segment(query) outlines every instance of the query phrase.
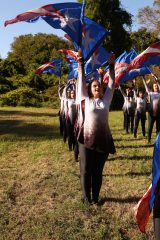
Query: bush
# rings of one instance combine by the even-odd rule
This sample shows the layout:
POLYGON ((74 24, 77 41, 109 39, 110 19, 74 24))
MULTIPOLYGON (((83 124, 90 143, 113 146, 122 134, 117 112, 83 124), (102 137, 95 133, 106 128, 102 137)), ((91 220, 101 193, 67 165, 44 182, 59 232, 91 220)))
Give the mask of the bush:
POLYGON ((0 104, 2 106, 6 105, 9 106, 32 106, 39 107, 41 106, 42 98, 42 97, 37 94, 32 88, 26 87, 21 87, 17 89, 9 92, 5 94, 1 95, 0 104))

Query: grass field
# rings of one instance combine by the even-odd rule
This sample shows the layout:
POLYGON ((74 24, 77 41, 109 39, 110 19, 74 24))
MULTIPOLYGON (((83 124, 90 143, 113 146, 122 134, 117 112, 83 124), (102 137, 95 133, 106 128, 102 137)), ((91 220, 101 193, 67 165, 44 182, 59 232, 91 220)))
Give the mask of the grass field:
POLYGON ((101 191, 101 206, 86 206, 81 203, 81 193, 79 175, 79 163, 74 162, 73 157, 73 153, 68 151, 66 144, 63 143, 59 133, 59 125, 58 121, 57 110, 47 109, 21 108, 0 108, 0 240, 74 240, 88 239, 91 240, 141 240, 146 239, 150 240, 154 239, 153 232, 152 215, 147 226, 147 233, 143 234, 139 231, 134 218, 133 208, 143 194, 151 183, 151 171, 152 163, 153 145, 155 138, 155 128, 152 137, 152 145, 147 145, 147 140, 142 137, 140 128, 136 141, 131 134, 126 135, 122 128, 122 112, 110 112, 110 124, 117 151, 116 155, 110 155, 104 169, 103 184, 101 191))

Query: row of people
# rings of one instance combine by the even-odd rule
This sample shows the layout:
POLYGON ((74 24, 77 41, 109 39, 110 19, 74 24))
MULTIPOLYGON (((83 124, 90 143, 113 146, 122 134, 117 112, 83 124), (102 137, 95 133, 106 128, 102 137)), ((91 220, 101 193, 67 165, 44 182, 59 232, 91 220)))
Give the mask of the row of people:
POLYGON ((139 91, 138 91, 134 88, 127 88, 125 93, 123 90, 121 86, 119 88, 124 98, 123 110, 124 118, 124 128, 127 134, 129 131, 129 127, 135 138, 137 137, 137 133, 139 122, 140 121, 141 121, 142 131, 143 136, 147 135, 146 134, 145 124, 146 120, 146 113, 148 110, 148 142, 152 141, 151 140, 151 137, 154 124, 155 121, 156 123, 156 132, 158 133, 160 130, 160 85, 156 79, 156 83, 153 84, 153 90, 150 90, 144 78, 143 77, 143 81, 145 88, 145 92, 141 90, 139 91))
MULTIPOLYGON (((84 70, 84 62, 80 52, 79 51, 78 64, 78 78, 76 83, 70 82, 61 86, 59 90, 59 96, 61 100, 61 105, 59 117, 60 117, 60 132, 65 143, 68 138, 68 147, 70 151, 74 149, 75 160, 77 161, 79 152, 80 158, 80 180, 83 197, 83 202, 88 204, 95 203, 97 204, 99 200, 99 195, 102 183, 102 174, 105 163, 110 153, 114 154, 116 151, 113 140, 108 121, 109 115, 109 108, 113 97, 115 76, 114 65, 115 58, 114 54, 111 54, 109 60, 109 81, 104 94, 101 82, 94 80, 92 81, 86 86, 84 70)), ((158 122, 157 127, 157 131, 159 131, 160 111, 159 105, 160 101, 159 85, 157 83, 153 85, 153 91, 150 91, 145 81, 144 82, 147 93, 141 91, 133 93, 132 89, 128 89, 124 95, 125 102, 124 107, 124 113, 125 119, 124 124, 127 131, 129 127, 128 115, 132 115, 131 122, 131 130, 134 131, 134 135, 136 136, 139 121, 141 118, 142 126, 142 132, 145 137, 145 131, 146 109, 147 105, 146 96, 149 96, 150 100, 149 104, 148 114, 151 119, 149 119, 149 132, 148 140, 152 139, 150 129, 153 128, 154 121, 158 122), (134 111, 129 108, 136 103, 136 107, 134 111), (135 125, 133 129, 134 116, 135 118, 135 125), (132 101, 134 96, 135 101, 132 101)), ((154 208, 154 219, 156 220, 155 229, 156 234, 160 237, 159 225, 160 221, 159 208, 159 199, 156 193, 154 208)))
POLYGON ((59 87, 59 91, 58 91, 61 104, 60 105, 59 117, 60 127, 60 134, 63 138, 63 141, 68 143, 68 147, 69 151, 74 151, 74 155, 75 161, 78 161, 78 153, 79 153, 78 149, 78 145, 77 140, 75 134, 75 124, 77 116, 76 94, 75 87, 75 82, 73 81, 71 82, 66 83, 68 84, 63 84, 60 86, 59 87))

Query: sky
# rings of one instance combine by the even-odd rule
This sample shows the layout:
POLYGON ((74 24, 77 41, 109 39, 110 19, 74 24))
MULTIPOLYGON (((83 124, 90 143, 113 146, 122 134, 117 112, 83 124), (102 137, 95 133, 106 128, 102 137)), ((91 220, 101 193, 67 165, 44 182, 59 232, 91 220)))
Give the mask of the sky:
MULTIPOLYGON (((0 14, 0 34, 1 38, 0 47, 0 54, 1 58, 6 58, 7 54, 10 50, 10 46, 14 39, 16 37, 27 34, 35 34, 41 32, 41 33, 54 34, 63 37, 64 34, 63 31, 54 29, 52 28, 42 20, 40 20, 35 23, 30 23, 22 22, 9 25, 6 27, 4 27, 4 22, 15 17, 19 14, 24 12, 28 10, 43 6, 44 5, 57 3, 64 2, 76 2, 76 0, 22 0, 4 0, 2 5, 1 3, 0 14)), ((133 21, 132 31, 136 31, 139 27, 138 23, 135 20, 139 9, 144 7, 148 5, 149 6, 153 6, 153 4, 154 0, 121 0, 121 3, 123 7, 127 11, 133 15, 133 21)))

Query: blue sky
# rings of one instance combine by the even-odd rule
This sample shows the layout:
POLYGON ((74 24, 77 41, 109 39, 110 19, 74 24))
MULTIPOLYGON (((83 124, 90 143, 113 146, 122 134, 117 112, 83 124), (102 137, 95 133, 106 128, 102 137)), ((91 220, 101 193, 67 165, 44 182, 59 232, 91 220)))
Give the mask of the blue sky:
MULTIPOLYGON (((72 1, 72 2, 76 2, 76 0, 22 0, 5 0, 2 5, 1 3, 0 14, 0 34, 2 41, 1 39, 0 50, 0 56, 3 58, 7 57, 8 50, 9 52, 10 50, 10 45, 14 40, 14 38, 20 36, 18 35, 31 34, 35 34, 39 32, 46 33, 52 33, 62 37, 64 35, 62 31, 51 28, 50 26, 43 21, 39 20, 39 21, 33 24, 31 24, 23 22, 13 24, 6 27, 4 27, 4 21, 7 20, 14 18, 17 15, 26 11, 30 9, 33 9, 44 5, 49 4, 72 1)), ((136 15, 138 11, 138 9, 148 5, 153 7, 153 0, 121 0, 121 3, 124 8, 134 16, 133 20, 135 20, 136 15)), ((132 29, 133 30, 137 30, 138 26, 137 22, 134 22, 132 29)))

